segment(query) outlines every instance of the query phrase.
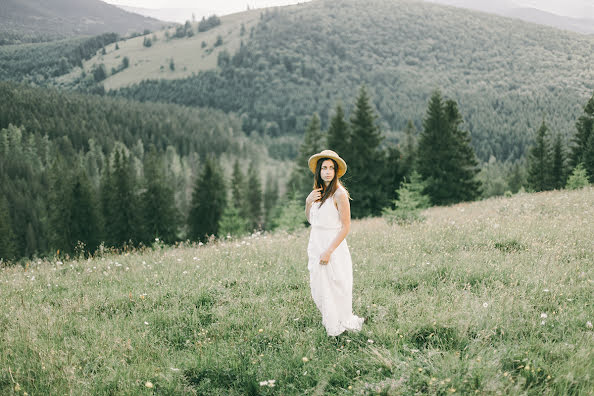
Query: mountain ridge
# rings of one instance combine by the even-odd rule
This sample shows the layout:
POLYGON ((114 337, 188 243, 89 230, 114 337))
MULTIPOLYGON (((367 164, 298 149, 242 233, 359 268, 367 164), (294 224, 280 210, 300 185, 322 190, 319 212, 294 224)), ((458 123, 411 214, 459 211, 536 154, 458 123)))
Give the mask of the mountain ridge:
POLYGON ((43 42, 83 35, 95 35, 114 32, 123 35, 150 30, 159 29, 167 25, 165 22, 124 11, 120 8, 102 1, 96 0, 4 0, 0 6, 0 44, 14 44, 30 42, 43 42))

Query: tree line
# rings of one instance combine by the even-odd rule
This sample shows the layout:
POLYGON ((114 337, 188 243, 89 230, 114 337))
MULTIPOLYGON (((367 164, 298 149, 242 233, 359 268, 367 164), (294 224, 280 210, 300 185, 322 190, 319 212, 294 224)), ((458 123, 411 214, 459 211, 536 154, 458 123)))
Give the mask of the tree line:
POLYGON ((584 93, 592 90, 591 73, 585 70, 593 44, 592 38, 494 16, 429 4, 374 1, 372 6, 356 1, 344 1, 339 9, 327 3, 311 3, 264 16, 254 31, 253 38, 245 42, 234 54, 221 53, 217 70, 206 71, 185 79, 144 81, 112 93, 137 100, 171 102, 192 106, 207 106, 239 114, 242 118, 242 127, 245 133, 273 136, 301 136, 312 113, 317 112, 323 129, 328 129, 335 102, 357 96, 357 87, 365 83, 378 115, 378 123, 386 134, 401 135, 410 120, 418 131, 422 126, 421 113, 435 86, 447 89, 465 112, 466 128, 473 134, 472 145, 479 160, 486 163, 492 157, 501 162, 522 160, 531 142, 531 132, 540 126, 542 112, 551 116, 547 120, 551 128, 568 138, 580 108, 584 93), (476 26, 465 23, 470 19, 477 21, 476 26))

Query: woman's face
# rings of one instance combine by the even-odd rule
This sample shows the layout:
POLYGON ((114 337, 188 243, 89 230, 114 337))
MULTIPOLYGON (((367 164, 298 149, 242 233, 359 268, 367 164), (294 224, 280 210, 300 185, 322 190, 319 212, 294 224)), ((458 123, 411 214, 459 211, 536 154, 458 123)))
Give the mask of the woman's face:
POLYGON ((322 164, 320 174, 322 179, 327 186, 333 179, 335 174, 334 164, 333 161, 329 160, 325 160, 322 164))

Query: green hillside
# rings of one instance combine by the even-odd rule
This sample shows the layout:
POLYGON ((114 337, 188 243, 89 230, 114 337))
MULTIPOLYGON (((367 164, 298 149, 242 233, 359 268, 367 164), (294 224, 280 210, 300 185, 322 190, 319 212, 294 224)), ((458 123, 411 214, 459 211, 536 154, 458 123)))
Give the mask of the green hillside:
MULTIPOLYGON (((458 101, 479 158, 485 162, 493 155, 499 160, 517 159, 524 155, 535 131, 544 117, 553 132, 566 137, 573 133, 576 117, 594 90, 594 71, 591 67, 591 55, 594 50, 594 38, 510 19, 466 10, 409 0, 363 2, 352 0, 318 1, 264 12, 252 38, 245 41, 242 48, 218 56, 218 68, 183 79, 175 80, 154 79, 147 81, 141 72, 136 79, 137 84, 112 93, 145 101, 159 101, 217 108, 242 114, 244 131, 272 135, 301 134, 309 116, 315 111, 319 112, 325 128, 335 102, 351 103, 360 85, 365 84, 373 99, 384 132, 399 135, 410 118, 419 130, 428 98, 434 89, 440 88, 445 95, 458 101)), ((133 82, 130 78, 106 82, 108 89, 133 82)))
POLYGON ((379 218, 354 221, 348 239, 354 267, 353 311, 367 319, 361 332, 328 338, 310 294, 307 266, 308 230, 260 235, 199 246, 155 247, 118 254, 104 252, 91 259, 54 257, 0 270, 0 394, 82 394, 317 395, 589 395, 594 387, 594 309, 592 303, 594 229, 591 220, 594 188, 523 195, 426 210, 427 222, 404 227, 390 226, 379 218))
MULTIPOLYGON (((59 235, 69 233, 74 224, 87 218, 79 212, 97 210, 96 223, 92 225, 95 236, 93 243, 85 242, 89 251, 93 251, 102 240, 109 246, 117 246, 129 239, 114 241, 108 230, 114 221, 113 213, 103 213, 97 202, 108 193, 108 177, 117 163, 116 156, 125 153, 130 169, 126 179, 135 200, 144 195, 147 183, 153 182, 149 173, 156 165, 163 176, 158 186, 169 189, 171 197, 167 203, 178 211, 179 217, 171 221, 176 228, 167 243, 186 239, 185 226, 197 177, 208 157, 216 158, 224 179, 230 181, 234 162, 238 160, 248 168, 254 167, 256 175, 250 182, 253 186, 267 184, 260 191, 270 191, 270 185, 276 188, 273 204, 285 182, 278 174, 290 164, 269 158, 264 140, 247 138, 242 131, 239 118, 213 109, 191 108, 172 104, 142 103, 121 99, 62 92, 54 89, 29 87, 12 83, 0 82, 0 199, 0 260, 47 255, 58 250, 70 254, 79 240, 84 240, 82 234, 73 231, 73 240, 67 241, 59 235), (77 206, 71 191, 81 176, 91 201, 77 206)), ((143 221, 139 212, 137 222, 130 234, 131 240, 146 243, 155 239, 150 230, 142 236, 143 221)), ((229 181, 222 191, 226 195, 231 186, 229 181)), ((154 210, 143 217, 158 215, 159 211, 154 210)), ((128 210, 138 212, 144 210, 140 207, 128 210)))
POLYGON ((136 32, 141 33, 146 29, 151 30, 158 30, 167 23, 127 12, 117 7, 98 0, 3 0, 0 4, 0 45, 33 42, 41 42, 83 35, 97 35, 103 33, 113 32, 124 35, 136 32))

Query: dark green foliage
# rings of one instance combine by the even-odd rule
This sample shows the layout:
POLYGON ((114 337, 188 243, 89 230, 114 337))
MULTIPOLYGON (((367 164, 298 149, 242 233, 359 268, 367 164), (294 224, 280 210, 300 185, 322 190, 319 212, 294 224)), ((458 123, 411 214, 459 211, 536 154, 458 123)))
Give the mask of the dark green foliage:
POLYGON ((350 135, 349 126, 345 119, 344 111, 341 105, 337 103, 334 116, 331 119, 327 134, 327 148, 336 152, 340 155, 349 152, 350 144, 350 135))
POLYGON ((72 193, 70 213, 70 218, 71 224, 69 228, 71 237, 66 251, 71 251, 81 242, 88 251, 94 251, 99 245, 103 237, 101 220, 102 220, 99 210, 99 206, 98 193, 92 185, 85 171, 79 168, 73 178, 72 193))
POLYGON ((305 132, 303 141, 299 149, 299 153, 296 159, 294 168, 289 181, 289 193, 296 194, 295 199, 303 199, 311 192, 313 183, 313 175, 308 166, 308 160, 312 155, 325 149, 323 146, 324 142, 318 113, 314 113, 311 117, 310 121, 305 132))
POLYGON ((408 120, 405 130, 405 136, 403 144, 399 145, 400 151, 402 153, 401 170, 403 176, 410 176, 414 168, 417 153, 416 130, 414 125, 412 121, 408 120))
POLYGON ((390 223, 407 224, 424 219, 420 215, 420 210, 430 206, 430 198, 423 193, 425 186, 419 174, 414 170, 409 179, 401 182, 400 187, 396 192, 398 199, 392 201, 395 208, 387 207, 382 210, 383 217, 390 223))
POLYGON ((121 90, 119 94, 145 101, 167 101, 194 106, 207 106, 246 115, 246 132, 266 133, 266 124, 274 121, 283 134, 302 134, 312 113, 319 112, 322 129, 327 129, 330 114, 337 101, 347 102, 356 96, 358 87, 364 82, 372 95, 379 117, 378 122, 384 130, 403 131, 411 119, 420 130, 423 109, 434 87, 442 87, 455 96, 465 117, 466 127, 472 134, 472 145, 479 159, 485 162, 493 155, 498 161, 521 159, 525 154, 531 138, 530 133, 540 121, 541 113, 556 114, 550 125, 555 131, 570 131, 578 114, 578 107, 584 104, 583 92, 592 91, 590 80, 580 77, 594 43, 593 38, 505 18, 422 2, 373 0, 369 2, 346 0, 338 7, 330 2, 312 2, 263 17, 243 52, 233 55, 230 63, 222 68, 177 81, 149 81, 121 90), (574 60, 568 60, 568 48, 574 60))
POLYGON ((214 44, 214 47, 217 47, 223 44, 223 40, 221 35, 218 35, 214 44))
POLYGON ((218 224, 218 235, 220 238, 224 238, 228 236, 241 236, 247 233, 249 226, 248 221, 242 216, 237 208, 231 204, 227 206, 223 212, 218 224))
POLYGON ((107 72, 104 64, 100 64, 94 68, 92 72, 95 82, 100 82, 104 80, 107 76, 107 72))
POLYGON ((75 66, 82 66, 82 62, 89 59, 96 54, 99 49, 118 40, 118 35, 114 33, 108 33, 88 38, 76 38, 41 44, 30 44, 7 46, 0 46, 0 80, 30 81, 40 85, 47 85, 52 83, 51 78, 68 73, 75 66))
POLYGON ((126 55, 122 60, 122 63, 120 69, 121 70, 125 69, 129 67, 129 59, 126 55))
POLYGON ((231 184, 230 188, 231 192, 231 199, 230 206, 235 207, 244 218, 247 217, 247 199, 246 195, 247 191, 247 183, 245 179, 245 176, 241 168, 239 160, 238 158, 234 163, 231 184))
POLYGON ((551 175, 551 187, 554 189, 561 189, 565 186, 567 177, 566 175, 565 162, 565 157, 564 146, 562 140, 561 135, 557 134, 555 140, 552 150, 551 175))
POLYGON ((480 183, 475 177, 478 172, 478 164, 471 146, 468 132, 461 130, 462 117, 458 111, 456 102, 449 100, 443 101, 439 91, 435 91, 430 99, 418 145, 418 170, 426 184, 425 193, 429 195, 434 205, 444 205, 476 199, 480 194, 480 183))
POLYGON ((252 162, 249 167, 247 177, 247 188, 246 192, 247 206, 247 219, 250 230, 257 230, 262 228, 262 207, 263 201, 261 180, 255 162, 252 162))
POLYGON ((511 173, 508 180, 508 184, 509 188, 512 193, 517 193, 526 183, 525 176, 523 171, 524 167, 520 165, 521 164, 517 162, 513 164, 511 173))
POLYGON ((142 210, 143 225, 146 232, 145 241, 148 242, 158 238, 166 243, 172 243, 178 239, 177 233, 180 221, 180 215, 176 207, 173 189, 170 184, 170 180, 165 177, 163 159, 158 154, 153 146, 144 161, 144 190, 141 194, 140 198, 142 210))
POLYGON ((240 152, 240 145, 235 138, 241 135, 241 126, 238 119, 214 110, 182 108, 178 106, 161 104, 142 104, 132 101, 71 93, 63 93, 50 89, 33 88, 6 82, 0 82, 0 128, 6 128, 9 124, 22 125, 28 130, 34 133, 44 132, 52 141, 64 135, 68 136, 75 151, 86 150, 89 139, 93 139, 103 152, 107 153, 113 151, 115 141, 121 141, 126 147, 131 147, 141 140, 147 150, 152 143, 161 152, 171 145, 182 155, 187 155, 191 152, 196 152, 200 157, 209 154, 219 155, 224 152, 240 152))
POLYGON ((136 174, 130 157, 122 150, 115 150, 112 166, 103 179, 102 190, 102 203, 105 222, 105 229, 106 243, 118 247, 128 244, 135 245, 141 241, 145 231, 142 226, 140 199, 138 195, 136 174))
POLYGON ((584 163, 586 169, 592 182, 594 182, 594 138, 591 136, 594 136, 594 93, 592 96, 584 107, 583 113, 578 119, 576 126, 577 131, 573 137, 572 142, 570 158, 570 165, 573 170, 579 163, 584 163))
POLYGON ((572 190, 579 189, 589 185, 589 181, 587 175, 587 173, 582 163, 578 165, 572 172, 568 179, 567 183, 566 188, 572 190))
POLYGON ((175 65, 174 60, 172 57, 170 60, 169 67, 171 71, 174 71, 175 69, 175 65))
POLYGON ((147 37, 144 37, 143 42, 143 46, 148 48, 152 46, 152 42, 151 38, 147 37))
POLYGON ((72 244, 74 238, 71 230, 72 224, 71 210, 73 206, 72 181, 72 176, 67 168, 63 156, 58 156, 53 163, 50 169, 50 182, 49 195, 47 200, 48 208, 48 221, 49 241, 50 249, 54 251, 60 250, 64 252, 72 252, 74 247, 72 244))
POLYGON ((201 21, 199 22, 198 27, 198 32, 203 32, 211 29, 221 24, 220 17, 219 19, 216 15, 212 15, 207 18, 203 17, 201 21))
POLYGON ((8 203, 4 197, 0 195, 0 260, 3 261, 9 260, 14 258, 17 253, 15 239, 15 235, 12 229, 10 214, 8 203))
POLYGON ((527 181, 530 188, 535 191, 543 191, 552 189, 551 171, 552 167, 551 158, 551 146, 548 134, 548 129, 544 121, 537 132, 534 145, 530 149, 528 159, 528 172, 527 181))
POLYGON ((190 240, 197 240, 206 241, 210 235, 217 235, 219 232, 218 225, 226 205, 226 194, 225 185, 222 172, 213 158, 207 159, 199 176, 196 182, 192 197, 191 207, 188 219, 189 235, 190 240))
POLYGON ((382 188, 382 179, 384 167, 386 163, 384 153, 379 149, 382 138, 379 128, 376 123, 377 116, 370 103, 370 99, 365 88, 361 86, 350 121, 350 146, 345 153, 338 153, 347 163, 348 168, 346 180, 353 202, 351 206, 351 213, 353 217, 358 218, 371 215, 378 215, 387 203, 387 199, 382 188))
POLYGON ((269 173, 266 180, 264 191, 264 214, 265 220, 264 229, 271 229, 273 225, 274 209, 279 199, 279 186, 278 178, 274 177, 273 173, 269 173))

